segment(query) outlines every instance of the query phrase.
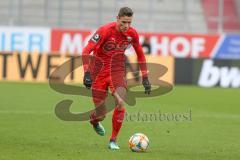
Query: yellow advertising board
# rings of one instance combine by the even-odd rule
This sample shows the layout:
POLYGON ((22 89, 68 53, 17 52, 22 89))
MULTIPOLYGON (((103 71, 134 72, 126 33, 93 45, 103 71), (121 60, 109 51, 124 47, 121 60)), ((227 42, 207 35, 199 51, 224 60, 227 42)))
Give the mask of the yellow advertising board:
MULTIPOLYGON (((82 83, 83 75, 83 69, 81 64, 82 62, 80 56, 72 56, 61 54, 32 53, 30 54, 25 52, 21 53, 0 53, 0 80, 13 81, 38 82, 48 82, 50 76, 52 72, 64 64, 64 68, 58 74, 58 78, 65 78, 64 82, 82 83), (65 75, 67 74, 66 78, 62 76, 65 75)), ((159 72, 163 72, 160 78, 160 79, 172 84, 174 83, 174 57, 150 56, 146 56, 148 64, 148 69, 150 74, 148 75, 153 75, 159 72), (163 66, 165 70, 163 71, 163 66)), ((135 63, 137 63, 136 56, 127 56, 128 60, 131 64, 127 66, 133 69, 129 74, 128 72, 127 78, 133 77, 132 72, 136 71, 137 67, 135 63)))

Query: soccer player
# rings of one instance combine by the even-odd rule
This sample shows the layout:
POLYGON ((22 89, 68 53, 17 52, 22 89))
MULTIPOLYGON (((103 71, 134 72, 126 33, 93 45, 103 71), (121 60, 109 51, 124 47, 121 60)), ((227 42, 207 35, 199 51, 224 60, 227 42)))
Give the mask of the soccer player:
MULTIPOLYGON (((145 57, 141 46, 139 43, 139 38, 138 34, 134 28, 130 27, 132 21, 133 15, 132 9, 127 7, 122 7, 119 11, 116 22, 109 23, 100 27, 89 41, 87 45, 83 50, 83 59, 84 75, 83 82, 87 89, 92 89, 93 101, 96 107, 100 107, 105 105, 105 101, 109 88, 116 101, 116 106, 113 112, 112 121, 112 134, 110 138, 109 144, 109 148, 113 150, 120 149, 116 142, 118 134, 122 125, 124 117, 125 111, 124 104, 124 100, 126 96, 127 86, 125 76, 125 57, 124 53, 128 46, 132 45, 136 52, 138 61, 142 75, 142 83, 145 89, 145 94, 150 94, 151 90, 151 84, 149 83, 147 70, 145 57), (90 54, 93 50, 93 57, 94 58, 90 59, 90 54)), ((97 134, 101 135, 101 136, 105 135, 105 130, 100 122, 104 119, 105 115, 102 113, 93 112, 90 116, 90 122, 97 134)))

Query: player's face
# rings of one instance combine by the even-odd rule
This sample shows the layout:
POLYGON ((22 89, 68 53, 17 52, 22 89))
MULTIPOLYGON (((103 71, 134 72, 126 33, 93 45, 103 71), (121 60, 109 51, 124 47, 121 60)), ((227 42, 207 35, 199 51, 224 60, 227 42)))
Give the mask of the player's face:
POLYGON ((132 20, 132 17, 124 16, 120 17, 117 17, 117 26, 119 30, 119 31, 124 32, 126 32, 129 28, 131 24, 132 20))

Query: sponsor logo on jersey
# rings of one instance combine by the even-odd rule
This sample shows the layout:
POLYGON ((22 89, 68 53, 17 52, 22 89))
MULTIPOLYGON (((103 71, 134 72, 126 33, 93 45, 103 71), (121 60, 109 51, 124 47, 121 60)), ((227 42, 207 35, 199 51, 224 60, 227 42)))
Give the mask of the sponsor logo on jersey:
POLYGON ((124 40, 125 41, 121 41, 117 43, 118 42, 112 41, 107 41, 103 46, 103 48, 105 52, 112 51, 120 51, 124 52, 127 48, 129 46, 129 42, 124 40))

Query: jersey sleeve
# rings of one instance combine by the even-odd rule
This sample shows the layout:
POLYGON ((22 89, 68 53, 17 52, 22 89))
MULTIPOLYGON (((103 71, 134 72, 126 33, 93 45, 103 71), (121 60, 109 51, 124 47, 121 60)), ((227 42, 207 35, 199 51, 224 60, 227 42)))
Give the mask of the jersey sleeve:
POLYGON ((132 45, 137 55, 137 59, 139 64, 142 75, 142 77, 146 77, 148 76, 147 69, 146 61, 144 53, 142 49, 142 47, 139 42, 139 36, 137 32, 135 30, 133 39, 132 44, 132 45))
POLYGON ((105 34, 104 28, 99 28, 94 34, 88 42, 87 46, 85 47, 84 48, 82 53, 82 57, 84 72, 88 71, 90 59, 90 54, 99 44, 100 46, 102 42, 103 42, 105 34))

